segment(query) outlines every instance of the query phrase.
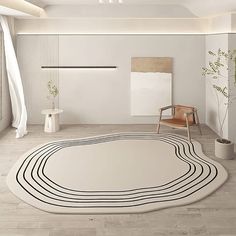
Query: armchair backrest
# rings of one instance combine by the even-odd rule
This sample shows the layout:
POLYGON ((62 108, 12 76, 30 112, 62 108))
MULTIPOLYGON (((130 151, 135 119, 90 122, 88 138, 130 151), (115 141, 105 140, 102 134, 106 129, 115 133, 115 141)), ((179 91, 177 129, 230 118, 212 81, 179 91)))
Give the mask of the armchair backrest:
MULTIPOLYGON (((196 108, 192 107, 179 105, 175 105, 174 107, 174 111, 173 118, 183 120, 185 121, 186 119, 185 115, 184 114, 184 113, 189 112, 194 112, 194 110, 196 108)), ((188 121, 191 123, 195 123, 195 118, 194 113, 193 114, 188 116, 188 121)))

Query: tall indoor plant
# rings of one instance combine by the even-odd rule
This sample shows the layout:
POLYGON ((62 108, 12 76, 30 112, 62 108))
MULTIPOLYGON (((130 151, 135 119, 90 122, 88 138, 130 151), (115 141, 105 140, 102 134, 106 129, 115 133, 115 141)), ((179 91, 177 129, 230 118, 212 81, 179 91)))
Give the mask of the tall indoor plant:
POLYGON ((210 50, 208 53, 211 58, 208 63, 208 66, 202 68, 202 73, 210 82, 214 91, 217 104, 217 117, 219 125, 220 138, 215 140, 215 156, 226 159, 232 159, 234 150, 234 144, 230 140, 223 138, 223 129, 227 116, 229 108, 232 104, 236 97, 233 93, 230 84, 233 76, 234 80, 234 86, 236 86, 236 50, 226 52, 219 48, 216 52, 210 50), (220 104, 223 102, 224 106, 222 116, 221 113, 220 104), (234 65, 233 66, 233 75, 231 73, 230 68, 230 64, 234 65))

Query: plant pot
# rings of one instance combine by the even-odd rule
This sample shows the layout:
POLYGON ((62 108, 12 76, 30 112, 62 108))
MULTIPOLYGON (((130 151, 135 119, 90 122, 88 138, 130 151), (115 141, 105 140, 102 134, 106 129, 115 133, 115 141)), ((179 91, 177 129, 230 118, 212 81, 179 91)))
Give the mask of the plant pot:
POLYGON ((226 159, 229 160, 234 158, 234 143, 231 142, 231 141, 223 139, 223 141, 222 143, 222 139, 215 139, 215 156, 222 159, 226 159))

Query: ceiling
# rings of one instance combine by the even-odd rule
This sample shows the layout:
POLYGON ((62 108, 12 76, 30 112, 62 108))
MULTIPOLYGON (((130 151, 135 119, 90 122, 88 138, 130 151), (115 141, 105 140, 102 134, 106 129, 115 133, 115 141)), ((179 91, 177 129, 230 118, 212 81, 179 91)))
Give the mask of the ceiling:
POLYGON ((35 16, 36 17, 40 17, 44 12, 41 8, 35 5, 23 0, 10 0, 12 1, 6 0, 0 0, 0 15, 8 15, 16 17, 31 17, 35 16))
POLYGON ((0 15, 4 15, 15 16, 28 16, 27 14, 21 11, 20 11, 6 7, 2 6, 0 6, 0 15))
MULTIPOLYGON (((123 6, 130 5, 167 5, 170 9, 172 5, 178 5, 186 8, 195 15, 199 17, 205 17, 223 14, 236 11, 236 0, 123 0, 123 6)), ((27 0, 27 1, 44 8, 49 5, 99 5, 99 1, 97 0, 27 0)), ((115 6, 118 1, 117 0, 113 0, 115 6)), ((110 4, 100 4, 101 5, 112 5, 110 4)), ((109 0, 103 0, 106 2, 109 0)))

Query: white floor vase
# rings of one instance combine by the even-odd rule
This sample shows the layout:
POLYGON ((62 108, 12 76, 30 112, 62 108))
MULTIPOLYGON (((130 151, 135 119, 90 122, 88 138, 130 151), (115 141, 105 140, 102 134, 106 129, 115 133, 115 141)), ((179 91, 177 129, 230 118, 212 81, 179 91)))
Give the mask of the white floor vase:
POLYGON ((119 133, 74 140, 67 140, 48 143, 37 147, 22 156, 10 171, 7 180, 8 186, 15 195, 35 207, 45 211, 56 213, 75 213, 80 214, 85 213, 89 214, 98 213, 132 213, 145 212, 168 207, 189 204, 205 197, 222 185, 227 180, 227 173, 221 165, 202 154, 201 145, 194 140, 191 144, 185 137, 172 134, 138 133, 119 133))

